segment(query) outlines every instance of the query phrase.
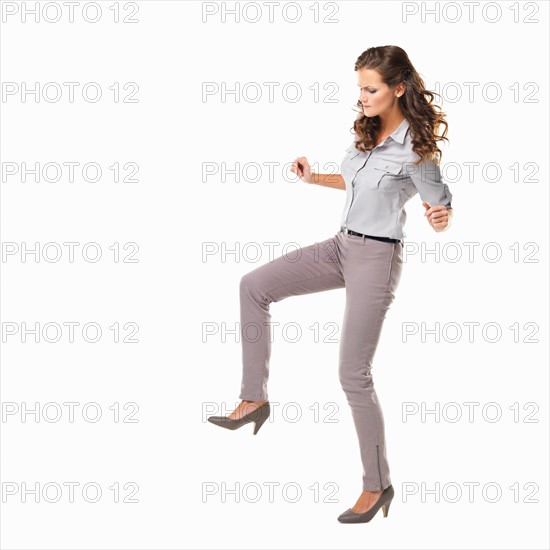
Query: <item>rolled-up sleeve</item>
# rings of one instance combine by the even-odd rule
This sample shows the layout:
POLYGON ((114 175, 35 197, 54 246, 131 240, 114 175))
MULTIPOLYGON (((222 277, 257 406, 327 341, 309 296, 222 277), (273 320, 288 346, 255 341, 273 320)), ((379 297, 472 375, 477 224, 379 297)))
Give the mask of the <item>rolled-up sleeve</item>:
POLYGON ((428 202, 431 206, 440 205, 451 207, 452 198, 452 194, 447 184, 442 181, 440 167, 432 159, 428 159, 416 166, 410 163, 405 167, 405 171, 410 177, 420 196, 423 201, 428 202))

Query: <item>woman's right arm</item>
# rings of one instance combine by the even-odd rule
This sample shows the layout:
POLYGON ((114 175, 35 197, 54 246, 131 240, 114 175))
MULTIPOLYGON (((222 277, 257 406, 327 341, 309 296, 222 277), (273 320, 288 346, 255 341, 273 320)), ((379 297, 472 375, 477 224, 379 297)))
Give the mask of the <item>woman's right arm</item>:
POLYGON ((306 157, 300 157, 295 159, 291 167, 291 171, 295 173, 305 183, 321 185, 321 186, 343 190, 346 190, 344 178, 339 174, 320 174, 312 172, 306 157))
POLYGON ((341 174, 324 174, 312 173, 309 183, 342 190, 346 189, 344 180, 341 174))

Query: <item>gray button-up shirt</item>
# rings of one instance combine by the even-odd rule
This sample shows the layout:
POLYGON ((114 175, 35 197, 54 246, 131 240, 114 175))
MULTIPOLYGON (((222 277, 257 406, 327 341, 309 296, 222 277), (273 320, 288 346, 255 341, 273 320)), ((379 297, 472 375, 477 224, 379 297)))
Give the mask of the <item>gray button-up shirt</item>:
POLYGON ((365 153, 359 151, 354 147, 355 137, 341 164, 341 173, 346 185, 346 202, 339 226, 364 234, 401 239, 407 236, 403 229, 406 220, 405 203, 419 192, 422 200, 428 202, 431 206, 440 205, 451 206, 452 195, 447 185, 441 181, 440 167, 429 159, 417 166, 411 164, 420 157, 413 151, 408 119, 405 118, 397 129, 381 143, 365 153))

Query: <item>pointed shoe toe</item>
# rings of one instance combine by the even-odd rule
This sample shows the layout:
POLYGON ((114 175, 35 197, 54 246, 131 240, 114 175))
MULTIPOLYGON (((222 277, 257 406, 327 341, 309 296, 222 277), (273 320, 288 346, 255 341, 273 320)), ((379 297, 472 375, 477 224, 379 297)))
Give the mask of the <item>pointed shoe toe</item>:
POLYGON ((210 416, 209 418, 208 416, 208 421, 218 426, 220 426, 229 429, 234 429, 239 426, 235 426, 235 421, 227 417, 221 416, 210 416))
POLYGON ((343 522, 348 522, 349 519, 353 519, 353 517, 359 515, 352 512, 351 508, 348 508, 348 509, 338 516, 338 521, 343 522))

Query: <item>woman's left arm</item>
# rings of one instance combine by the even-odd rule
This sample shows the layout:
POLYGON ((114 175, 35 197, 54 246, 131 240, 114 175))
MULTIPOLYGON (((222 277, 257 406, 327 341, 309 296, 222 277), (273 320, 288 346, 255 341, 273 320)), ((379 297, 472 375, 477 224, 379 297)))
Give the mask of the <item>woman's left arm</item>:
POLYGON ((453 208, 441 205, 430 206, 430 204, 424 201, 422 204, 426 209, 424 214, 430 224, 436 232, 446 231, 451 226, 453 217, 453 208))
POLYGON ((452 209, 451 205, 453 196, 447 184, 442 181, 440 166, 430 159, 428 159, 416 166, 411 164, 407 165, 406 172, 419 192, 423 206, 427 209, 424 213, 428 221, 435 231, 439 232, 447 230, 450 225, 452 218, 452 209))

